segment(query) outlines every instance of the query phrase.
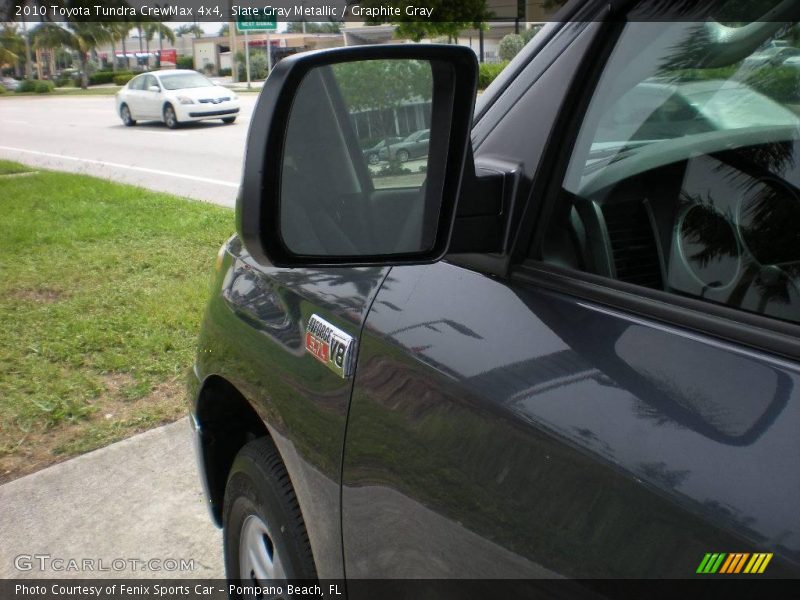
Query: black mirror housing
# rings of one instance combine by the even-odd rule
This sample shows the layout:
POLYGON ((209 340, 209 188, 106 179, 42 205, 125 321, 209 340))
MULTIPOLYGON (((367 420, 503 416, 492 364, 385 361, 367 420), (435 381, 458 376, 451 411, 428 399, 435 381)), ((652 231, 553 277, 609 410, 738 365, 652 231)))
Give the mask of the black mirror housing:
MULTIPOLYGON (((477 58, 472 50, 463 46, 426 44, 404 44, 337 48, 293 55, 283 59, 273 69, 256 104, 249 128, 243 174, 236 208, 237 230, 249 254, 260 264, 287 267, 394 265, 433 263, 447 254, 456 214, 456 204, 470 144, 470 133, 477 87, 477 58), (416 187, 421 197, 421 222, 430 224, 418 247, 406 244, 387 250, 379 244, 348 244, 346 253, 337 251, 344 244, 334 245, 332 251, 308 251, 293 241, 298 235, 287 230, 288 204, 294 200, 286 192, 286 163, 293 164, 287 145, 293 106, 303 104, 296 96, 312 70, 318 70, 312 79, 325 80, 338 65, 368 61, 405 61, 430 64, 431 96, 428 102, 430 138, 420 135, 416 138, 428 144, 427 165, 418 165, 419 177, 425 181, 416 187)), ((369 175, 381 169, 366 162, 366 148, 354 150, 357 140, 349 124, 355 117, 339 109, 345 107, 341 100, 329 102, 337 113, 335 131, 344 141, 341 159, 352 165, 354 185, 365 194, 381 195, 389 192, 375 188, 369 175)), ((381 156, 399 173, 410 172, 398 163, 413 164, 413 141, 404 146, 392 141, 381 156)), ((304 195, 327 196, 327 188, 311 191, 315 173, 307 167, 297 178, 310 186, 304 195)), ((292 216, 295 231, 303 219, 292 216)), ((315 215, 307 211, 305 218, 312 220, 315 215)), ((304 103, 316 102, 315 96, 304 103)), ((320 105, 329 100, 320 98, 320 105)), ((297 141, 289 146, 298 147, 297 141)))

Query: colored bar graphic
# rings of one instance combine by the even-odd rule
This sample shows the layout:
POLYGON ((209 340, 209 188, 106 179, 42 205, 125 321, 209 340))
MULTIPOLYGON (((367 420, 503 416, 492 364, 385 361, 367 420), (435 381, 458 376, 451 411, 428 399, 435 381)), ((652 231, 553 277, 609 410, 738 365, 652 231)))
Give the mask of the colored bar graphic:
POLYGON ((721 553, 711 568, 710 573, 716 573, 721 565, 726 556, 726 554, 725 553, 721 553))
POLYGON ((699 574, 760 574, 764 572, 768 564, 773 557, 773 553, 706 553, 696 571, 699 574))
POLYGON ((722 574, 732 573, 736 567, 740 559, 741 555, 740 553, 732 553, 728 555, 728 559, 720 570, 719 572, 722 574))
POLYGON ((710 553, 706 553, 704 557, 696 571, 696 573, 705 573, 707 564, 709 562, 712 555, 710 553))
POLYGON ((707 553, 696 572, 704 574, 712 574, 716 573, 726 556, 726 553, 707 553))
POLYGON ((741 557, 737 564, 736 565, 735 570, 731 571, 738 574, 742 569, 747 559, 748 559, 750 555, 749 553, 745 553, 740 555, 741 557))
POLYGON ((767 566, 771 560, 773 556, 773 553, 768 553, 765 557, 759 568, 758 572, 759 574, 764 573, 765 570, 767 566))
POLYGON ((737 555, 735 554, 729 554, 727 558, 723 564, 720 570, 720 573, 725 573, 729 572, 729 570, 737 555))
POLYGON ((759 553, 754 553, 752 557, 747 565, 744 570, 744 573, 748 574, 751 573, 756 573, 758 568, 760 564, 763 559, 764 555, 759 553))

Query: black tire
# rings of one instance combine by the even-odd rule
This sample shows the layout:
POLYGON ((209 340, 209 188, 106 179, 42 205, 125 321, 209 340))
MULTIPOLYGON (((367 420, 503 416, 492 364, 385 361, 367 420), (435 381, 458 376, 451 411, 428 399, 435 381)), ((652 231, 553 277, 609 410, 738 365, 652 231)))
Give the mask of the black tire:
POLYGON ((410 156, 409 157, 409 153, 407 150, 401 149, 396 152, 396 158, 399 162, 403 163, 408 161, 410 156))
POLYGON ((235 116, 231 117, 226 117, 221 119, 223 123, 227 124, 231 124, 235 122, 236 118, 235 116))
POLYGON ((163 111, 163 119, 168 128, 173 129, 178 128, 179 124, 174 108, 171 104, 165 104, 163 111))
MULTIPOLYGON (((228 477, 224 498, 223 517, 223 532, 225 567, 228 580, 246 585, 263 585, 268 578, 257 577, 254 569, 247 573, 242 573, 243 566, 246 570, 252 558, 244 557, 244 564, 240 558, 241 543, 256 539, 261 542, 257 548, 283 569, 278 573, 281 579, 317 579, 316 570, 310 545, 298 503, 286 470, 272 441, 268 438, 259 438, 245 445, 235 458, 228 477), (257 528, 255 539, 251 527, 260 521, 267 528, 263 534, 257 528)), ((241 598, 232 594, 230 598, 241 598)))
POLYGON ((130 127, 136 125, 137 121, 133 119, 131 115, 130 110, 127 104, 122 104, 120 108, 120 116, 125 126, 130 127))

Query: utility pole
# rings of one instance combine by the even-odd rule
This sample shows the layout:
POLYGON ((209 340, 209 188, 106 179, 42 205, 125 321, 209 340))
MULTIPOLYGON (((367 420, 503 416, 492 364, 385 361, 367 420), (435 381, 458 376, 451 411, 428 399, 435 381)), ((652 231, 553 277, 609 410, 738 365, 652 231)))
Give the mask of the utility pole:
MULTIPOLYGON (((231 76, 234 83, 238 82, 238 64, 236 59, 237 47, 236 21, 229 21, 229 40, 231 60, 231 76)), ((229 15, 233 14, 231 9, 230 2, 228 4, 229 15)))
POLYGON ((266 33, 267 49, 267 53, 268 69, 267 76, 271 75, 272 67, 272 56, 271 47, 270 30, 267 30, 266 33))
POLYGON ((248 31, 246 28, 244 31, 245 55, 246 72, 247 84, 247 90, 251 89, 251 80, 250 59, 249 40, 248 35, 248 31))
POLYGON ((24 44, 25 42, 26 63, 25 67, 26 79, 32 79, 32 60, 31 53, 30 42, 27 30, 27 25, 24 16, 22 22, 24 44))

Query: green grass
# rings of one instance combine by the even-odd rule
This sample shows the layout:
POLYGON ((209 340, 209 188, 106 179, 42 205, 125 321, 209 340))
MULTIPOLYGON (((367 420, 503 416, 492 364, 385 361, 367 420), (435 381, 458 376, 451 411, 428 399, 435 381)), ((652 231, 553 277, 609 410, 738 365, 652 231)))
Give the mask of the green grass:
POLYGON ((28 96, 47 97, 57 95, 82 96, 114 96, 121 88, 121 86, 109 86, 107 87, 90 87, 85 90, 78 87, 71 87, 55 88, 52 92, 46 93, 27 92, 21 93, 15 92, 11 92, 4 94, 0 94, 0 98, 10 98, 28 96))
POLYGON ((35 169, 24 165, 7 161, 0 161, 0 176, 5 175, 11 175, 35 171, 35 169))
MULTIPOLYGON (((216 250, 235 228, 231 210, 85 176, 41 171, 26 177, 0 177, 0 312, 3 316, 0 331, 0 482, 68 455, 89 450, 185 414, 184 379, 193 357, 201 314, 208 295, 216 250)), ((0 161, 0 173, 31 170, 18 164, 0 161)))

